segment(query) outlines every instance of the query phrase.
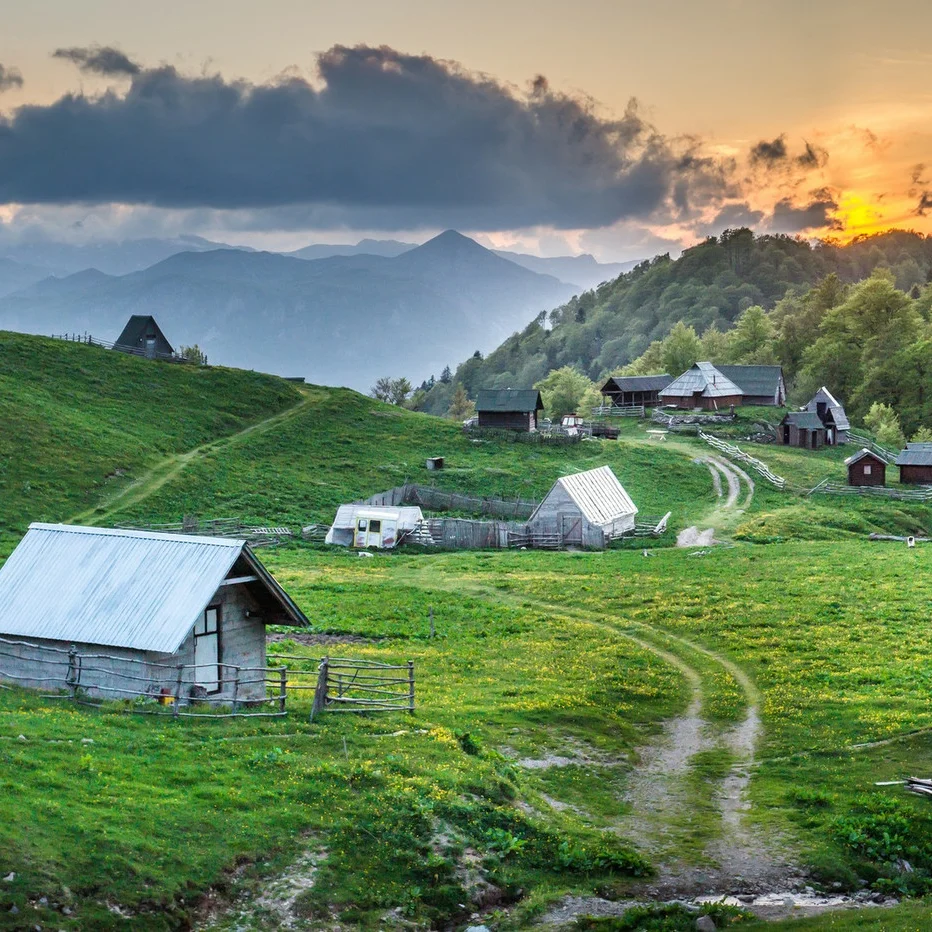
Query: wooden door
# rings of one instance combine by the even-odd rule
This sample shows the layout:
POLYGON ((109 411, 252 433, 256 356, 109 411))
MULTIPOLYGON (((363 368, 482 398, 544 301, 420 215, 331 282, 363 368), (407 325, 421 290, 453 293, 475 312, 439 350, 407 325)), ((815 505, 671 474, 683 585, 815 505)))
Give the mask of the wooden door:
POLYGON ((562 515, 561 520, 562 524, 561 529, 561 535, 564 543, 577 544, 582 544, 582 520, 581 516, 567 515, 562 515))
POLYGON ((210 693, 219 691, 221 687, 219 630, 220 624, 220 606, 213 606, 206 609, 202 618, 196 625, 194 631, 194 646, 195 680, 198 685, 202 686, 210 693))

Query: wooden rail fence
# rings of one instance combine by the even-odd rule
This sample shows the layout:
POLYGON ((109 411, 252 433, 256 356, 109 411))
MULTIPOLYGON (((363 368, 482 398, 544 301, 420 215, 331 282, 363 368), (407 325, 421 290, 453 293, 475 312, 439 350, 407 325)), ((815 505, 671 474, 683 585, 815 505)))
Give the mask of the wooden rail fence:
POLYGON ((415 678, 413 661, 409 661, 404 665, 391 665, 373 661, 324 657, 320 663, 310 716, 311 721, 324 711, 352 712, 402 711, 415 712, 415 678))
POLYGON ((926 503, 932 501, 932 488, 898 489, 881 486, 852 486, 834 483, 829 480, 824 480, 806 493, 807 495, 822 494, 849 495, 926 503))
POLYGON ((735 446, 706 433, 699 428, 698 436, 715 449, 732 459, 736 460, 749 467, 778 489, 787 490, 787 480, 777 475, 763 462, 751 456, 735 446))
POLYGON ((368 497, 362 504, 381 506, 410 505, 418 505, 435 511, 464 511, 504 518, 529 518, 537 506, 539 502, 519 498, 512 500, 501 498, 471 496, 459 493, 445 491, 432 486, 426 486, 413 483, 408 483, 368 497))
MULTIPOLYGON (((207 365, 207 358, 204 354, 199 358, 194 358, 176 353, 170 353, 149 352, 144 349, 120 345, 118 351, 141 357, 185 364, 207 365)), ((61 334, 52 334, 51 338, 68 342, 74 342, 111 350, 117 347, 117 344, 95 338, 86 332, 80 334, 73 332, 61 334)))

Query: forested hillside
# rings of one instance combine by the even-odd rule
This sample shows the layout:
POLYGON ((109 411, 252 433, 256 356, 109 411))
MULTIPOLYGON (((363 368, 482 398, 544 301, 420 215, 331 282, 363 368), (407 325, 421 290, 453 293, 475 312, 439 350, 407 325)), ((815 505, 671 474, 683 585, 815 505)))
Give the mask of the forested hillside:
MULTIPOLYGON (((568 366, 595 381, 634 363, 635 371, 682 371, 691 351, 662 355, 660 343, 678 324, 705 342, 696 351, 717 362, 772 361, 783 363, 791 380, 806 369, 810 377, 799 381, 800 390, 814 380, 833 381, 839 392, 855 400, 878 393, 892 405, 896 394, 883 380, 863 382, 865 360, 842 375, 816 364, 816 357, 802 358, 803 350, 823 334, 820 327, 834 327, 837 315, 826 319, 825 311, 847 301, 849 287, 881 268, 889 270, 887 299, 914 302, 916 312, 927 317, 928 291, 923 291, 932 277, 932 239, 914 233, 895 231, 841 245, 825 242, 812 244, 785 236, 756 236, 742 228, 712 237, 673 260, 668 255, 658 256, 594 290, 583 293, 547 314, 541 314, 485 358, 475 355, 418 399, 421 409, 440 414, 448 410, 458 383, 472 398, 479 387, 524 387, 535 385, 553 371, 568 366), (767 333, 752 346, 726 346, 725 335, 750 307, 767 311, 763 325, 767 333), (831 283, 814 297, 810 289, 831 276, 831 283)), ((915 322, 909 334, 899 335, 907 342, 920 336, 915 322)), ((875 307, 877 327, 882 329, 884 310, 875 307)), ((831 356, 825 342, 820 351, 831 356)), ((913 372, 918 360, 907 362, 913 372)))

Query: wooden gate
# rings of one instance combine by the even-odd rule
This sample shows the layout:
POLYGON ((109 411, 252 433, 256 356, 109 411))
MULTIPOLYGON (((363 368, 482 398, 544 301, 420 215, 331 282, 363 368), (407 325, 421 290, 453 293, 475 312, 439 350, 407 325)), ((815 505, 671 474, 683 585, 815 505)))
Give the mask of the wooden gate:
POLYGON ((567 515, 561 515, 561 535, 563 544, 582 544, 582 520, 581 516, 567 515))

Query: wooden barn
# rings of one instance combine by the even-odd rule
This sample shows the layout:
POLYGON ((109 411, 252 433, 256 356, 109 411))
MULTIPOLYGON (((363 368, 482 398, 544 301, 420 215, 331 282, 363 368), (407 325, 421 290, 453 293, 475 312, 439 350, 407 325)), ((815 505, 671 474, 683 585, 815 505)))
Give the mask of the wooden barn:
POLYGON ((172 357, 174 353, 174 349, 168 341, 152 316, 140 315, 133 315, 129 319, 122 332, 115 342, 113 349, 131 353, 149 358, 172 357))
POLYGON ((202 695, 246 701, 266 698, 265 675, 231 676, 232 667, 266 668, 266 624, 308 626, 307 618, 242 540, 50 524, 33 524, 0 571, 0 678, 27 687, 58 689, 65 686, 69 649, 93 655, 92 665, 82 660, 81 689, 107 699, 175 693, 186 698, 202 695))
POLYGON ((876 454, 867 449, 862 449, 845 460, 845 465, 847 469, 847 485, 852 486, 885 486, 885 478, 886 462, 876 454))
POLYGON ((530 534, 538 536, 559 536, 564 545, 601 548, 609 541, 634 530, 638 510, 609 466, 602 467, 558 479, 550 491, 528 519, 527 529, 530 534))
POLYGON ((777 443, 807 449, 818 449, 826 445, 826 428, 822 421, 816 413, 807 411, 788 412, 777 428, 777 443))
POLYGON ((784 406, 786 399, 786 387, 781 366, 761 365, 721 365, 716 367, 719 372, 738 386, 743 396, 742 403, 746 405, 771 406, 784 406))
POLYGON ((843 406, 834 397, 823 385, 806 406, 807 411, 817 414, 826 429, 825 445, 834 445, 847 443, 850 425, 843 406))
POLYGON ((606 406, 619 407, 642 406, 655 406, 660 404, 660 391, 666 388, 673 380, 669 374, 659 374, 661 375, 610 377, 600 390, 606 406))
POLYGON ((932 485, 932 443, 909 442, 895 459, 895 465, 899 467, 900 482, 904 484, 927 484, 932 485))
POLYGON ((477 392, 476 410, 479 427, 493 428, 529 432, 537 429, 538 412, 544 410, 540 392, 534 389, 526 390, 501 389, 495 390, 483 389, 477 392))
POLYGON ((742 404, 743 396, 741 389, 729 378, 709 362, 697 362, 693 367, 681 375, 659 392, 661 403, 685 409, 721 410, 742 404))

